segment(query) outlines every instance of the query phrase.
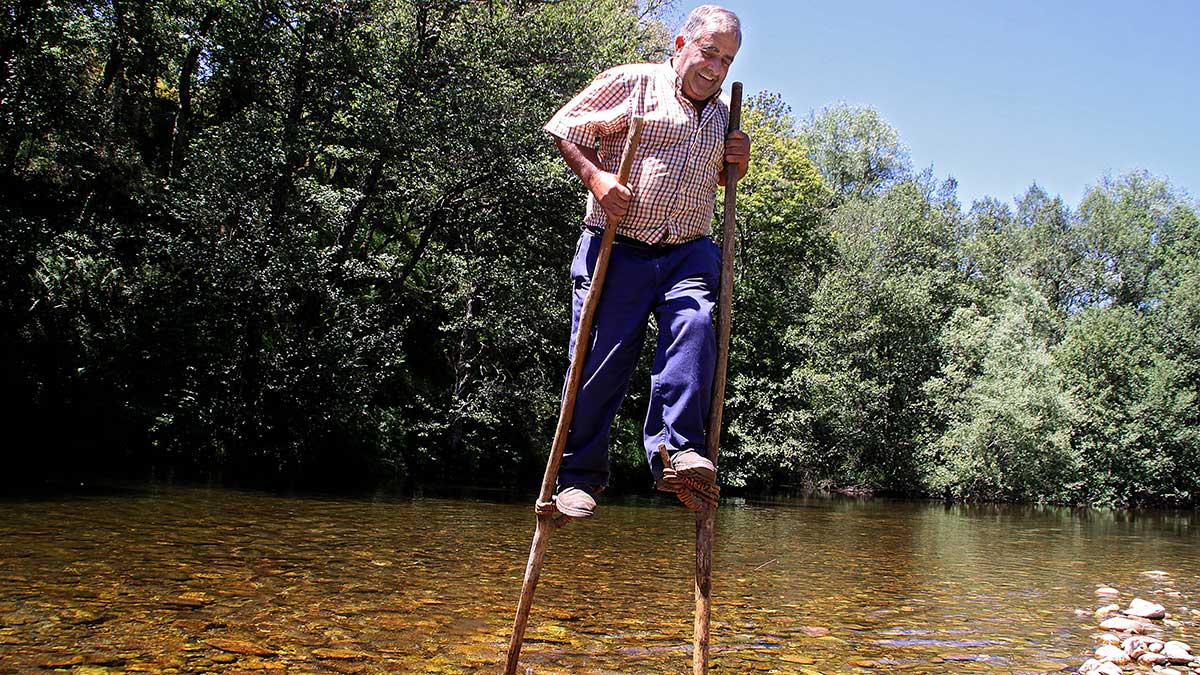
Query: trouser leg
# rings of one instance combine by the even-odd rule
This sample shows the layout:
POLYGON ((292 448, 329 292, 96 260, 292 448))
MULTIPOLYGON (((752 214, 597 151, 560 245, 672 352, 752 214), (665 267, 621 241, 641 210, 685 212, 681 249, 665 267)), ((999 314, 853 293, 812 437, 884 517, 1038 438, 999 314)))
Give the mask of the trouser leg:
MULTIPOLYGON (((609 471, 608 447, 611 424, 624 398, 643 343, 646 323, 654 301, 653 287, 647 274, 651 263, 635 252, 614 245, 610 259, 604 287, 592 326, 591 337, 592 341, 585 364, 558 480, 559 484, 607 485, 609 471)), ((571 273, 574 290, 570 354, 574 354, 581 313, 593 274, 602 237, 585 231, 581 236, 571 273)))
POLYGON ((680 247, 664 262, 662 273, 663 281, 654 311, 658 328, 658 337, 651 379, 650 402, 644 429, 644 442, 648 460, 656 480, 661 474, 661 463, 656 454, 659 444, 664 444, 670 452, 687 449, 705 453, 705 430, 710 407, 716 356, 716 341, 712 313, 719 287, 720 250, 710 239, 703 238, 680 247))

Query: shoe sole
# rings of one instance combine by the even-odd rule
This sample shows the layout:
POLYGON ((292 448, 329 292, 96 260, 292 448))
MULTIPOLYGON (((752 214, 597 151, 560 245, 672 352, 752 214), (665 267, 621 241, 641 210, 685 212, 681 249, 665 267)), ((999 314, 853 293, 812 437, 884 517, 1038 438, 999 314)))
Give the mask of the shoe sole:
POLYGON ((715 472, 705 467, 690 467, 676 472, 679 476, 693 479, 708 483, 715 483, 715 472))

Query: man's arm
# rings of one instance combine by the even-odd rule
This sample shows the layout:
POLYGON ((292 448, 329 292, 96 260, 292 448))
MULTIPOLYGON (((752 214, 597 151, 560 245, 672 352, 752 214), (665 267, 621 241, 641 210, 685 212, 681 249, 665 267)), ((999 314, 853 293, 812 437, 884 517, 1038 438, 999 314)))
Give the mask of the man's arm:
POLYGON ((604 170, 597 152, 594 148, 580 145, 555 136, 555 143, 561 155, 567 164, 592 194, 611 220, 620 218, 625 214, 631 199, 631 191, 619 183, 616 175, 604 170))
MULTIPOLYGON (((737 181, 747 174, 751 145, 749 136, 740 130, 734 130, 727 135, 725 141, 725 162, 735 164, 738 170, 737 181)), ((723 166, 718 176, 718 184, 724 187, 727 183, 726 167, 723 166)))

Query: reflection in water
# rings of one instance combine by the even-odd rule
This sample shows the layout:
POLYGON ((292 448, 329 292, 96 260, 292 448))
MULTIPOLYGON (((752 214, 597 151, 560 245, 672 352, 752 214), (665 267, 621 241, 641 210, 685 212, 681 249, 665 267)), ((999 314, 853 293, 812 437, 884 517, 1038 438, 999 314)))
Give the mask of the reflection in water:
MULTIPOLYGON (((495 673, 500 669, 534 525, 528 505, 432 499, 397 501, 298 499, 213 490, 171 490, 147 495, 0 504, 0 674, 59 669, 83 673, 130 672, 228 673, 269 670, 303 673, 495 673)), ((1042 673, 1080 664, 1092 649, 1097 585, 1116 585, 1125 603, 1137 594, 1162 603, 1178 618, 1193 623, 1200 582, 1194 514, 1086 511, 1014 506, 945 506, 935 503, 806 499, 770 503, 729 501, 718 512, 713 611, 714 672, 822 674, 896 670, 914 673, 1042 673), (1165 578, 1141 574, 1156 569, 1170 573, 1165 578)), ((606 502, 591 523, 570 525, 553 537, 521 659, 540 673, 654 673, 690 671, 693 518, 668 502, 606 502)), ((1169 634, 1196 645, 1196 627, 1185 626, 1169 634)))

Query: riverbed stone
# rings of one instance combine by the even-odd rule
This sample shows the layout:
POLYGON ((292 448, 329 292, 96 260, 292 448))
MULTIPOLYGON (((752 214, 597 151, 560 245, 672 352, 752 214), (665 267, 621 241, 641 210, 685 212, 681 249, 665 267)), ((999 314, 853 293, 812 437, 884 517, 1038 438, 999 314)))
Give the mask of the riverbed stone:
POLYGON ((1120 606, 1116 604, 1109 604, 1099 608, 1094 612, 1094 616, 1097 618, 1103 619, 1120 612, 1120 606))
POLYGON ((370 656, 363 652, 351 649, 339 648, 319 648, 312 650, 313 655, 322 659, 345 660, 359 660, 368 658, 370 656))
POLYGON ((1137 659, 1139 663, 1150 665, 1160 665, 1168 663, 1169 659, 1162 654, 1151 651, 1147 651, 1139 655, 1137 659))
POLYGON ((984 656, 973 654, 948 653, 938 655, 943 661, 958 662, 970 662, 986 660, 984 656))
POLYGON ((1166 610, 1164 606, 1160 604, 1147 601, 1141 598, 1134 598, 1130 603, 1128 607, 1123 613, 1128 616, 1150 619, 1163 619, 1166 615, 1166 610))
POLYGON ((1121 645, 1123 640, 1118 636, 1112 633, 1102 633, 1094 635, 1094 639, 1098 644, 1121 645))
POLYGON ((1194 658, 1191 653, 1190 646, 1185 643, 1177 641, 1167 641, 1164 646, 1161 654, 1173 663, 1180 664, 1190 663, 1194 658))
POLYGON ((1161 651, 1163 646, 1163 642, 1153 637, 1137 635, 1125 639, 1121 644, 1121 648, 1133 659, 1137 659, 1143 654, 1148 653, 1157 653, 1161 651))
POLYGON ((1113 596, 1120 595, 1120 591, 1118 589, 1106 586, 1103 586, 1096 589, 1095 594, 1099 596, 1113 596))
POLYGON ((1118 646, 1105 644, 1097 648, 1094 653, 1096 660, 1112 662, 1121 665, 1129 663, 1131 659, 1129 654, 1124 650, 1118 646))
POLYGON ((1100 625, 1100 629, 1128 633, 1142 633, 1145 629, 1142 622, 1133 619, 1117 616, 1104 620, 1100 625))
POLYGON ((204 643, 214 648, 224 652, 239 654, 261 656, 275 656, 276 652, 262 645, 244 640, 215 638, 204 640, 204 643))
POLYGON ((84 660, 82 656, 77 654, 64 654, 60 655, 54 655, 45 657, 38 662, 39 666, 45 669, 51 669, 66 668, 83 664, 84 660))
POLYGON ((1082 675, 1123 675, 1123 669, 1115 663, 1093 659, 1089 659, 1079 668, 1078 672, 1082 675))

